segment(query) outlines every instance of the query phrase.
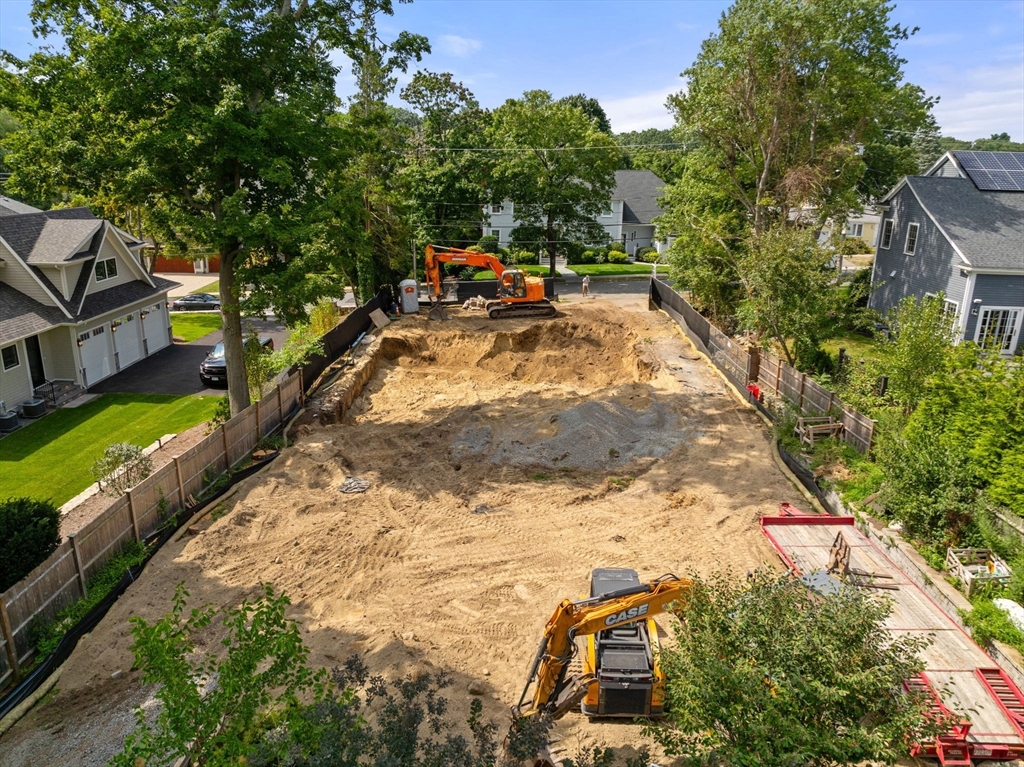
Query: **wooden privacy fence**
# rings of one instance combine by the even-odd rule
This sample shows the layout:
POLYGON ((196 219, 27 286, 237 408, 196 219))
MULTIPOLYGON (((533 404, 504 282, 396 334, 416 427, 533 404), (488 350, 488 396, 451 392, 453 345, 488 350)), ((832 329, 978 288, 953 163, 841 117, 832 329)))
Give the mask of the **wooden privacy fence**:
POLYGON ((32 629, 38 622, 44 625, 53 621, 60 610, 87 596, 87 583, 128 541, 145 539, 157 532, 168 518, 190 505, 189 496, 199 496, 222 475, 249 455, 260 438, 282 426, 287 416, 302 400, 302 372, 291 375, 266 396, 232 418, 201 441, 172 460, 109 505, 106 509, 83 528, 63 542, 44 562, 0 596, 0 689, 20 675, 20 668, 33 657, 32 629))
POLYGON ((876 422, 860 413, 845 406, 835 393, 825 388, 772 353, 755 348, 746 348, 722 332, 701 315, 678 293, 664 283, 652 278, 650 300, 653 308, 664 309, 680 326, 686 334, 736 386, 742 389, 754 382, 764 391, 770 391, 793 406, 800 416, 835 415, 844 425, 842 439, 863 454, 871 449, 876 422))

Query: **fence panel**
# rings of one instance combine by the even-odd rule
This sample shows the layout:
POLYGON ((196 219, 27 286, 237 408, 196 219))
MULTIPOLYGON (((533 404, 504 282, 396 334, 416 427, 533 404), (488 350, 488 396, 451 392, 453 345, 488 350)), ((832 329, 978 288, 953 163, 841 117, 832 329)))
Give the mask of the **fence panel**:
POLYGON ((259 402, 259 434, 262 436, 269 433, 282 424, 282 415, 280 409, 279 388, 275 387, 270 393, 259 402))
POLYGON ((253 450, 257 441, 256 431, 257 425, 257 418, 254 404, 243 410, 224 424, 224 437, 227 446, 228 462, 230 466, 234 466, 253 450))
POLYGON ((37 617, 51 622, 60 610, 78 600, 82 596, 71 543, 65 540, 46 560, 31 572, 20 582, 0 596, 6 607, 10 621, 19 663, 23 664, 31 658, 33 650, 30 635, 32 623, 37 617))
POLYGON ((186 499, 191 495, 197 497, 208 484, 228 469, 223 446, 223 438, 221 430, 217 429, 202 441, 183 453, 178 459, 184 485, 184 494, 186 499))
POLYGON ((87 581, 115 554, 130 540, 134 540, 135 534, 127 496, 121 496, 112 503, 103 514, 93 520, 74 535, 79 547, 80 562, 87 581))
POLYGON ((805 379, 804 384, 802 411, 804 415, 818 416, 830 414, 837 399, 833 393, 816 382, 810 379, 805 379))
POLYGON ((296 373, 284 381, 281 385, 281 394, 283 414, 283 418, 287 416, 300 404, 302 395, 302 381, 300 375, 296 373))
POLYGON ((0 691, 10 682, 13 681, 13 671, 8 660, 8 654, 7 643, 2 633, 0 633, 0 691))
POLYGON ((761 358, 757 381, 761 388, 771 391, 778 396, 779 394, 779 386, 781 375, 781 360, 769 351, 762 350, 760 354, 761 358))
POLYGON ((747 373, 749 366, 749 354, 744 348, 713 326, 709 326, 709 355, 716 365, 731 380, 733 384, 742 389, 747 385, 747 373))
POLYGON ((135 519, 139 529, 140 537, 145 538, 157 531, 165 520, 183 507, 179 490, 176 467, 173 462, 160 468, 132 490, 130 494, 130 506, 134 509, 135 519))
POLYGON ((854 410, 844 407, 842 418, 844 425, 844 441, 862 453, 866 453, 870 450, 873 443, 873 437, 875 421, 854 410))

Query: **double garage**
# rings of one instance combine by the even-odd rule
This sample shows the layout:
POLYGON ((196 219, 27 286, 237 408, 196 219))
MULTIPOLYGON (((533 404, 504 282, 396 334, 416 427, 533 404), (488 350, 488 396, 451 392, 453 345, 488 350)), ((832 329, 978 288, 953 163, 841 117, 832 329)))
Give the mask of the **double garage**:
POLYGON ((77 334, 80 364, 83 375, 83 386, 88 387, 171 344, 166 304, 160 302, 102 322, 77 334))

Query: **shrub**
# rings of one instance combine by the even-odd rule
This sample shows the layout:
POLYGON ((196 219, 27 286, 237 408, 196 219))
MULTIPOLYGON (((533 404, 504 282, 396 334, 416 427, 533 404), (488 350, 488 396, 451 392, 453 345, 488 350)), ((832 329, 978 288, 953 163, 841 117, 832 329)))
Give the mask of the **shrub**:
POLYGON ((128 442, 118 442, 107 447, 102 457, 95 462, 92 468, 92 474, 104 493, 115 497, 121 495, 147 477, 153 470, 153 463, 151 458, 143 453, 143 448, 128 442))
POLYGON ((524 250, 513 250, 510 255, 512 263, 519 265, 539 265, 539 256, 535 253, 524 250))
POLYGON ((576 263, 580 263, 577 259, 581 258, 587 249, 582 243, 576 242, 569 242, 563 244, 559 249, 561 255, 565 257, 567 264, 576 263))
POLYGON ((482 253, 487 252, 479 245, 470 245, 465 250, 469 252, 478 253, 482 253))
POLYGON ((43 561, 56 549, 60 542, 60 511, 48 501, 25 498, 11 498, 0 503, 0 591, 4 591, 16 583, 43 561))
POLYGON ((608 254, 608 262, 614 264, 624 264, 629 262, 628 255, 624 252, 610 250, 608 254))
POLYGON ((656 249, 652 247, 643 247, 638 250, 636 254, 636 260, 645 262, 646 263, 656 263, 660 260, 660 255, 656 249))
POLYGON ((313 335, 318 338, 324 335, 338 325, 340 318, 340 312, 332 300, 324 299, 309 312, 309 328, 313 335))
POLYGON ((609 253, 614 252, 626 253, 624 244, 621 242, 613 242, 608 245, 608 249, 609 253))
POLYGON ((251 399, 256 400, 262 399, 265 386, 268 380, 274 373, 274 361, 270 350, 261 344, 258 332, 254 329, 250 329, 246 337, 243 349, 247 381, 251 399))
POLYGON ((477 246, 480 250, 479 252, 495 254, 499 251, 499 238, 494 235, 485 235, 478 241, 477 246))
POLYGON ((567 265, 591 264, 598 263, 599 254, 597 251, 588 249, 573 257, 567 259, 567 265))
POLYGON ((872 254, 876 251, 866 241, 858 237, 849 237, 842 240, 835 249, 837 253, 845 256, 852 255, 872 254))
POLYGON ((462 281, 473 281, 476 274, 483 270, 473 267, 463 267, 458 273, 458 279, 462 281))

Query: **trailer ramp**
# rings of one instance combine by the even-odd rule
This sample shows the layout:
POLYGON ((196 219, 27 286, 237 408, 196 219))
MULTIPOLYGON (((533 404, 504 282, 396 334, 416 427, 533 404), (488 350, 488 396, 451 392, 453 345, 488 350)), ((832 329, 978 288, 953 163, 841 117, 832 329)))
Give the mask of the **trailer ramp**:
POLYGON ((933 743, 916 745, 915 755, 937 758, 941 765, 970 765, 975 760, 1006 760, 1024 758, 1024 694, 970 636, 888 558, 885 553, 856 528, 852 517, 787 514, 785 508, 782 516, 762 517, 761 528, 786 565, 798 576, 827 572, 839 563, 857 578, 866 578, 892 600, 893 608, 884 625, 889 631, 900 634, 916 633, 933 638, 921 655, 926 667, 921 675, 904 683, 908 689, 926 690, 934 696, 934 711, 960 718, 957 724, 933 743))

